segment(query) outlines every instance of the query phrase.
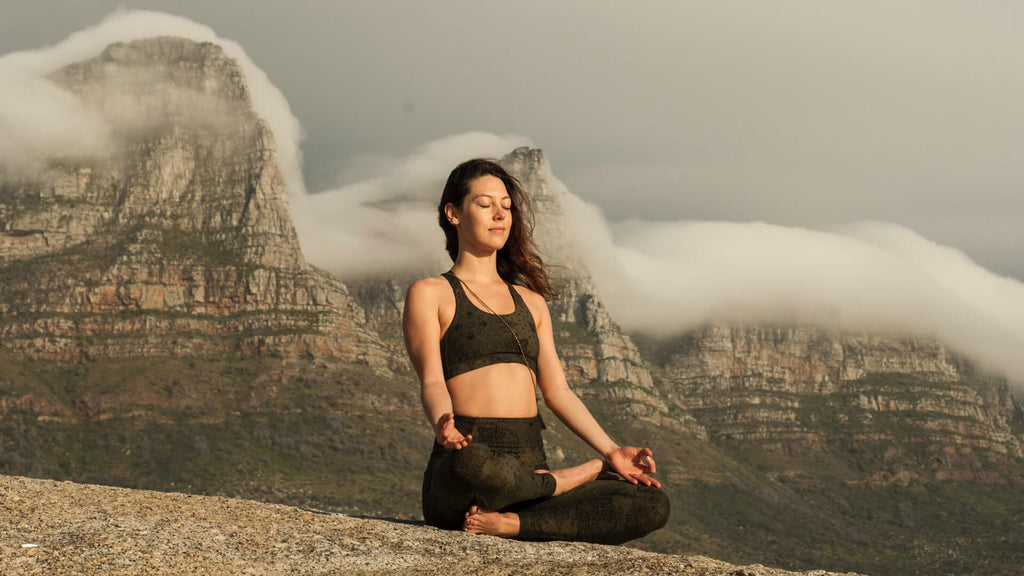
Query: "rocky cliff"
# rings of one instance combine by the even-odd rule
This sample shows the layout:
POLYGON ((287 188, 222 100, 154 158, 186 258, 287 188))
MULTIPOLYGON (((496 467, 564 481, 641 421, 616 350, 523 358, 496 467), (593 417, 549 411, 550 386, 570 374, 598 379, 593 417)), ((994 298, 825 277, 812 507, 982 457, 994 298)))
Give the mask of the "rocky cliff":
POLYGON ((374 333, 360 325, 361 312, 343 284, 305 264, 287 208, 287 194, 277 161, 274 139, 266 123, 255 114, 242 70, 217 45, 159 38, 109 46, 99 57, 60 69, 51 78, 111 125, 114 147, 89 159, 51 158, 35 175, 0 181, 0 329, 5 347, 29 357, 68 360, 149 355, 187 356, 223 353, 333 356, 386 368, 390 362, 374 333))
MULTIPOLYGON (((1021 433, 1021 412, 1004 379, 981 375, 936 340, 876 334, 845 334, 811 326, 789 327, 734 326, 712 324, 673 340, 652 346, 652 357, 660 359, 654 374, 670 407, 692 414, 708 433, 711 442, 751 455, 762 465, 779 466, 778 473, 807 475, 807 457, 841 453, 846 478, 875 482, 907 482, 913 479, 1006 481, 996 470, 1020 480, 1024 438, 1021 433), (784 454, 801 456, 787 464, 784 454)), ((820 474, 835 466, 837 458, 828 458, 820 474)))

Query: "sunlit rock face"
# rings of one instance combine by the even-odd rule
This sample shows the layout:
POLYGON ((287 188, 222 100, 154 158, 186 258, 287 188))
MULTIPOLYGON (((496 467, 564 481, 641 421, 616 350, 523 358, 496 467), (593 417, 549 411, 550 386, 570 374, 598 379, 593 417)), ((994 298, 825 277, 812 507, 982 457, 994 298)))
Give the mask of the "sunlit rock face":
POLYGON ((270 128, 254 113, 246 80, 236 62, 226 57, 219 46, 168 37, 110 45, 100 56, 56 71, 51 80, 77 97, 110 127, 111 143, 88 158, 48 157, 33 174, 5 177, 0 185, 0 313, 0 330, 6 345, 28 356, 67 359, 150 354, 193 355, 227 350, 247 354, 327 354, 384 366, 390 361, 379 353, 376 336, 362 327, 363 314, 343 284, 305 264, 288 210, 287 197, 270 128))
POLYGON ((924 479, 996 479, 993 469, 1009 470, 1012 476, 1020 476, 1019 467, 1012 463, 1022 456, 1021 415, 1004 378, 982 375, 935 340, 877 334, 847 334, 810 326, 784 327, 710 325, 659 345, 656 377, 670 407, 690 413, 700 422, 714 443, 744 451, 774 454, 764 466, 778 466, 778 473, 790 473, 807 462, 786 462, 789 455, 840 458, 850 463, 867 458, 875 463, 858 471, 835 469, 830 472, 880 482, 901 482, 924 479))

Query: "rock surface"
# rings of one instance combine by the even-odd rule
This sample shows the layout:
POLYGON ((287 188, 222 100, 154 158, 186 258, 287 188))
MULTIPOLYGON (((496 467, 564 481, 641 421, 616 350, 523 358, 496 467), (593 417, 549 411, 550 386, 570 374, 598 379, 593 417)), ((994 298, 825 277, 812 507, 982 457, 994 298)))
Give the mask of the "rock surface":
POLYGON ((410 523, 362 518, 244 500, 157 492, 0 476, 0 572, 7 576, 45 574, 79 575, 236 574, 267 575, 317 574, 460 575, 573 575, 788 576, 839 576, 826 571, 790 572, 757 565, 740 567, 698 556, 683 557, 645 552, 624 547, 562 542, 530 543, 445 531, 410 523))
POLYGON ((363 327, 363 314, 343 283, 305 263, 288 209, 288 198, 271 129, 255 112, 241 68, 216 45, 164 37, 110 45, 100 56, 58 70, 51 79, 112 125, 115 145, 93 158, 52 158, 35 175, 0 180, 0 334, 6 346, 28 357, 68 361, 155 355, 192 356, 224 354, 339 357, 385 369, 392 361, 373 332, 363 327))

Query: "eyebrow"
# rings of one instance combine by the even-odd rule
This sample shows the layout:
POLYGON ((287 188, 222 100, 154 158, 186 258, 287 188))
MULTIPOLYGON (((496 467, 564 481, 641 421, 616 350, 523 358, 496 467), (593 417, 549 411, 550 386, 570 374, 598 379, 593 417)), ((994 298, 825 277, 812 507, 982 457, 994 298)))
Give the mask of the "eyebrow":
POLYGON ((469 200, 474 200, 478 198, 486 198, 493 199, 497 197, 499 201, 500 200, 508 199, 511 200, 511 196, 507 194, 500 197, 490 194, 481 193, 468 197, 469 200))

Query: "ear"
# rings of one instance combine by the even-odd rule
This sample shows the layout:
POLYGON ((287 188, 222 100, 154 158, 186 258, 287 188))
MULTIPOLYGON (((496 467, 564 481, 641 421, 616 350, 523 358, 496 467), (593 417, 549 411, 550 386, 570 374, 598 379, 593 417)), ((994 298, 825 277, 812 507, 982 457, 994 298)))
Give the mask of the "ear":
POLYGON ((446 216, 450 223, 454 225, 458 225, 458 218, 456 210, 452 203, 447 203, 444 208, 446 216))

